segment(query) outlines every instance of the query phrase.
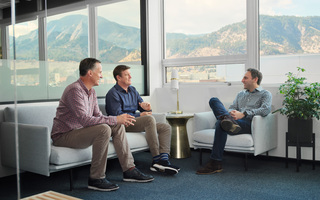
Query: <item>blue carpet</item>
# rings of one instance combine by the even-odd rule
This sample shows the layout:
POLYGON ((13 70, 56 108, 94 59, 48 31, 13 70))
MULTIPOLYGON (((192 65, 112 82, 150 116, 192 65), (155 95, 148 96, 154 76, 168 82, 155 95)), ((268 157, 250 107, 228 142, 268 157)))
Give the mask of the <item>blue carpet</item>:
MULTIPOLYGON (((21 198, 51 190, 83 199, 93 200, 106 199, 138 199, 140 200, 147 199, 230 199, 234 200, 241 199, 257 199, 261 200, 268 199, 320 199, 320 182, 319 163, 317 162, 316 169, 312 171, 312 166, 310 162, 303 162, 298 173, 295 170, 295 162, 290 160, 289 168, 285 168, 284 159, 274 158, 257 157, 249 156, 248 161, 248 171, 244 170, 243 154, 235 154, 225 153, 223 165, 223 172, 210 175, 196 175, 195 172, 199 167, 199 152, 192 150, 192 157, 184 159, 171 159, 172 163, 181 167, 180 173, 173 176, 162 175, 148 170, 151 163, 151 156, 149 152, 145 152, 134 154, 136 166, 143 172, 151 174, 156 178, 152 183, 127 183, 122 181, 122 173, 117 159, 108 160, 107 179, 120 185, 120 189, 112 192, 103 192, 87 190, 87 182, 89 171, 89 166, 80 167, 74 170, 74 190, 69 192, 69 176, 68 171, 57 172, 48 177, 26 172, 21 174, 21 198)), ((16 190, 15 176, 0 178, 0 199, 17 199, 16 190)), ((204 152, 204 163, 209 159, 210 151, 204 152)))

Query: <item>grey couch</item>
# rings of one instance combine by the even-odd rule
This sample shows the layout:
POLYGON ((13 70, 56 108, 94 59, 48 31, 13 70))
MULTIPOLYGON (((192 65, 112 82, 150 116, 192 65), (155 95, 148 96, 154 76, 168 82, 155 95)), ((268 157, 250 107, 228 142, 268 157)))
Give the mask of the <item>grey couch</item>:
MULTIPOLYGON (((18 105, 16 110, 18 122, 17 127, 15 124, 15 108, 12 106, 4 108, 4 120, 1 124, 1 157, 2 165, 9 167, 16 167, 16 160, 15 129, 18 128, 19 138, 19 152, 20 170, 27 171, 48 176, 52 173, 63 170, 70 169, 80 166, 90 164, 91 160, 92 149, 91 147, 84 149, 76 149, 53 146, 50 135, 53 123, 53 118, 55 117, 57 104, 49 105, 27 104, 25 105, 18 105)), ((129 133, 128 131, 127 136, 130 148, 132 152, 137 152, 149 149, 143 132, 139 133, 129 133)), ((111 139, 108 152, 108 159, 116 157, 116 153, 111 139)), ((166 122, 165 114, 154 114, 157 122, 166 122)), ((104 105, 98 105, 105 115, 104 105)), ((70 179, 70 189, 72 189, 72 176, 70 179)))
MULTIPOLYGON (((244 153, 245 157, 245 170, 247 170, 247 154, 252 154, 255 156, 265 153, 277 147, 277 121, 276 114, 271 114, 271 113, 264 117, 260 116, 254 116, 252 122, 252 134, 228 135, 225 148, 225 151, 244 153)), ((193 145, 195 149, 200 149, 200 164, 202 164, 202 149, 211 149, 214 141, 215 127, 216 119, 212 111, 206 112, 194 113, 194 126, 193 141, 193 145)))

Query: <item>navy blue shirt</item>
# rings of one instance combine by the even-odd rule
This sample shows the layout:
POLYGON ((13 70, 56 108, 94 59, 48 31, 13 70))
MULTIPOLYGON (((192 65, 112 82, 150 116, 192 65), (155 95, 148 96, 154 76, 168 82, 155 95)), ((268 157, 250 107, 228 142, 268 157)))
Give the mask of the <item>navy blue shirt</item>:
POLYGON ((126 113, 136 117, 140 117, 140 112, 136 113, 137 109, 141 112, 146 111, 140 107, 139 103, 143 102, 143 100, 140 96, 135 87, 131 86, 128 87, 128 92, 125 91, 122 87, 117 84, 115 86, 110 89, 106 95, 105 102, 105 108, 108 115, 116 116, 119 115, 126 113))

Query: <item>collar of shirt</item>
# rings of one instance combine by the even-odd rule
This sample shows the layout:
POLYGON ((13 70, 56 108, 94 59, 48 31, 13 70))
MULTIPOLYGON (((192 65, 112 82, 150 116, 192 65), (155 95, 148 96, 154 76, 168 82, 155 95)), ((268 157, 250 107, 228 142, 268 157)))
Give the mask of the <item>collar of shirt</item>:
POLYGON ((129 85, 128 90, 128 92, 119 85, 118 86, 118 82, 115 86, 115 88, 117 91, 125 93, 129 93, 131 89, 129 85))
POLYGON ((250 92, 249 90, 245 90, 249 93, 251 93, 260 92, 264 89, 260 86, 256 88, 252 91, 254 92, 250 92))
POLYGON ((88 89, 85 85, 83 81, 79 78, 78 81, 80 85, 87 94, 90 95, 92 92, 92 90, 88 90, 88 89))

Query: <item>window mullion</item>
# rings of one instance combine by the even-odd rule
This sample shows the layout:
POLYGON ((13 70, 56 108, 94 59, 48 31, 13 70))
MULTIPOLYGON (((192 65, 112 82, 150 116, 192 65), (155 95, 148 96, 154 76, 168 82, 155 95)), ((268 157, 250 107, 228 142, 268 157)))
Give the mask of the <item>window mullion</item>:
POLYGON ((98 57, 98 36, 97 17, 97 10, 96 6, 94 6, 88 5, 88 32, 89 38, 88 43, 89 41, 88 48, 88 53, 89 57, 99 58, 98 57))
POLYGON ((47 61, 48 56, 47 43, 47 26, 46 17, 39 17, 38 20, 38 33, 39 51, 39 60, 42 61, 47 61))
POLYGON ((247 51, 248 59, 246 64, 246 68, 255 68, 259 69, 260 68, 259 61, 260 55, 259 46, 259 1, 255 1, 247 0, 247 51))
POLYGON ((162 63, 164 67, 174 67, 181 66, 200 65, 210 65, 229 64, 245 64, 247 59, 247 56, 245 55, 229 55, 228 56, 224 56, 204 57, 184 58, 168 59, 164 59, 162 63))
POLYGON ((2 42, 1 40, 2 48, 2 59, 10 59, 10 55, 9 40, 9 27, 5 25, 1 26, 1 38, 2 42))

